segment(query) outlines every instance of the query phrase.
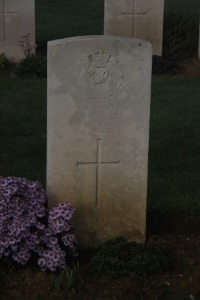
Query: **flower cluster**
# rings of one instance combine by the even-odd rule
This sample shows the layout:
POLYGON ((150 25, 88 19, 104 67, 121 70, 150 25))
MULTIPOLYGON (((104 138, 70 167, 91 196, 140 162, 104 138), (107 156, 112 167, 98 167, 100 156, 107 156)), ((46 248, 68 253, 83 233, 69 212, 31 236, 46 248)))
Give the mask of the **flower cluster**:
POLYGON ((65 267, 66 254, 67 252, 75 253, 75 249, 76 241, 74 235, 69 233, 72 227, 71 220, 74 210, 68 203, 63 203, 54 208, 48 213, 46 207, 47 199, 46 192, 43 190, 38 182, 30 181, 24 178, 9 177, 5 178, 0 178, 0 258, 3 256, 10 256, 19 263, 26 264, 34 252, 38 255, 38 265, 44 270, 48 269, 54 271, 58 268, 65 267))
POLYGON ((66 203, 62 203, 57 206, 59 207, 55 207, 50 211, 48 221, 49 227, 55 234, 60 233, 65 229, 66 231, 66 228, 70 229, 70 221, 72 217, 72 215, 75 209, 70 206, 70 205, 66 203))
POLYGON ((21 46, 24 53, 25 57, 27 57, 33 53, 33 52, 37 47, 37 45, 31 45, 30 42, 30 33, 28 33, 28 34, 21 37, 23 39, 19 41, 20 46, 21 46))

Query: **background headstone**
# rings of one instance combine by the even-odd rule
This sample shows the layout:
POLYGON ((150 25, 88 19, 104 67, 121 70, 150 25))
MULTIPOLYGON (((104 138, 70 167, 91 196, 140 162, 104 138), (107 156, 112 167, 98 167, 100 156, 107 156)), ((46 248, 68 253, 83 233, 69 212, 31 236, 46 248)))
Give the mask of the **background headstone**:
POLYGON ((102 242, 122 235, 129 240, 144 242, 145 238, 147 179, 149 125, 152 53, 150 43, 134 39, 115 37, 98 36, 94 37, 78 37, 48 42, 48 107, 47 170, 47 189, 50 207, 65 201, 69 202, 76 208, 75 219, 75 226, 78 239, 82 246, 95 246, 102 242))
POLYGON ((164 0, 105 0, 104 25, 104 34, 108 35, 112 35, 132 37, 141 39, 149 41, 152 45, 153 50, 153 54, 158 55, 162 55, 163 30, 164 12, 164 0))
POLYGON ((24 54, 20 46, 19 42, 24 35, 30 34, 30 38, 29 40, 31 45, 35 44, 35 0, 0 0, 0 53, 5 53, 6 57, 12 62, 16 62, 23 58, 24 54))

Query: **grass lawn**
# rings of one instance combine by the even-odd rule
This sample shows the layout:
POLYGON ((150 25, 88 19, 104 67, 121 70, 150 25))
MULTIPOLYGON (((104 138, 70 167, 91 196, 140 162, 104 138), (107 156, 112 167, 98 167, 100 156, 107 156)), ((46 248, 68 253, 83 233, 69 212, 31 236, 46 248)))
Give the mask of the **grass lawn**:
POLYGON ((36 0, 36 29, 37 43, 40 47, 39 48, 42 52, 46 52, 46 42, 51 40, 68 37, 74 36, 91 35, 103 34, 103 24, 104 4, 104 0, 50 0, 36 0))
POLYGON ((0 176, 18 176, 40 181, 45 186, 46 144, 46 80, 34 80, 6 79, 0 81, 1 104, 0 105, 0 126, 1 130, 0 139, 0 176))
POLYGON ((148 197, 149 211, 157 211, 165 213, 169 211, 178 212, 189 212, 196 213, 200 211, 200 178, 199 174, 200 166, 200 101, 200 78, 192 79, 185 79, 171 78, 169 79, 157 79, 153 80, 151 116, 150 144, 149 161, 149 188, 148 197))

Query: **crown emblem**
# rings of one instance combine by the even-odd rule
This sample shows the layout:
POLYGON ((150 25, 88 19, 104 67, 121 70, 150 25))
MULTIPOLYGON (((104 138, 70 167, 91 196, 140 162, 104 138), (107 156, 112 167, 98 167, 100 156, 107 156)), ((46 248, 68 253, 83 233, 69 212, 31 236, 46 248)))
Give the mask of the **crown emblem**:
POLYGON ((90 63, 102 63, 104 64, 108 62, 110 55, 102 50, 98 50, 94 53, 95 54, 89 55, 89 59, 90 63))

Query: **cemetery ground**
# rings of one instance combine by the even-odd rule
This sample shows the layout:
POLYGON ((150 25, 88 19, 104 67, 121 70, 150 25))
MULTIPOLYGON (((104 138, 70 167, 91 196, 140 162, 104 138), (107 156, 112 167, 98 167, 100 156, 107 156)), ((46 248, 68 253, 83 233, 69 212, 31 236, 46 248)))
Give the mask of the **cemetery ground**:
MULTIPOLYGON (((150 135, 148 181, 147 236, 147 247, 163 244, 172 260, 171 268, 160 274, 159 272, 146 276, 137 274, 125 275, 115 278, 97 277, 90 272, 90 262, 96 251, 88 249, 80 251, 79 258, 79 274, 74 274, 75 280, 68 275, 64 284, 60 289, 56 288, 56 277, 51 274, 40 271, 38 267, 31 262, 24 267, 1 261, 0 270, 0 300, 7 300, 28 299, 32 300, 75 299, 115 300, 133 299, 137 300, 146 299, 172 299, 176 300, 200 299, 200 287, 199 283, 200 273, 200 178, 199 174, 200 164, 200 64, 197 59, 191 58, 179 63, 186 68, 176 75, 167 75, 153 76, 152 85, 150 135)), ((45 187, 46 151, 46 79, 23 79, 10 77, 10 72, 2 71, 0 75, 0 93, 1 97, 0 112, 0 176, 17 176, 37 180, 45 187)), ((70 21, 64 29, 62 20, 69 20, 59 7, 64 1, 49 1, 49 14, 43 14, 46 7, 46 1, 36 1, 38 13, 36 16, 38 20, 37 33, 40 52, 45 53, 46 40, 69 36, 84 34, 101 34, 102 27, 100 21, 103 16, 102 7, 102 1, 81 1, 82 12, 72 5, 74 1, 69 1, 70 21), (56 14, 57 22, 49 22, 56 9, 60 13, 56 14), (86 16, 90 16, 90 22, 85 21, 86 16), (79 21, 75 26, 74 15, 79 21)), ((126 251, 118 254, 122 261, 127 261, 128 255, 126 251)), ((168 7, 174 9, 178 1, 169 1, 168 7)), ((153 260, 149 265, 149 271, 157 264, 153 260)), ((190 14, 192 9, 191 5, 184 10, 190 14)))

